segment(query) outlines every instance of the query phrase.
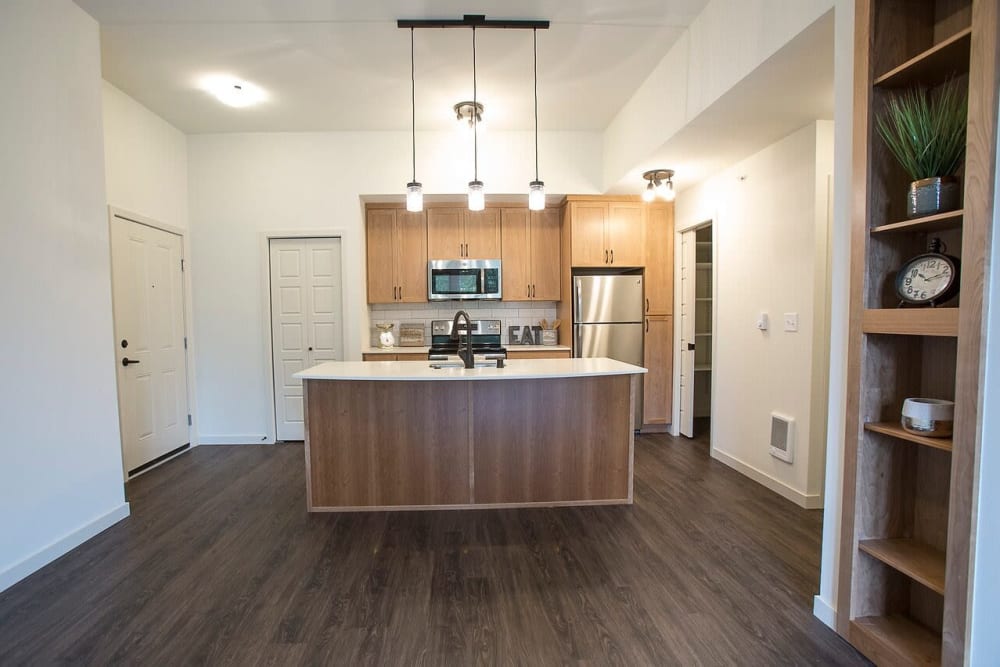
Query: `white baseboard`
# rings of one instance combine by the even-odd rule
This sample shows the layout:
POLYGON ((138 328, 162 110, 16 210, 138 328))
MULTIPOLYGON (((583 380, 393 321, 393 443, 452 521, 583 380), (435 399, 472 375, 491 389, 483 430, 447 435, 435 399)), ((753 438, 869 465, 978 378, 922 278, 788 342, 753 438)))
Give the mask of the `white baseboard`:
POLYGON ((130 512, 130 504, 126 502, 103 515, 91 521, 12 566, 0 572, 0 592, 6 589, 90 539, 119 521, 129 516, 130 512))
POLYGON ((724 452, 712 448, 711 456, 785 498, 806 509, 821 509, 823 505, 823 499, 821 494, 805 494, 772 477, 766 473, 724 452))
POLYGON ((246 434, 244 435, 200 435, 198 439, 199 445, 235 445, 258 444, 274 444, 274 439, 263 434, 246 434))
POLYGON ((813 611, 814 615, 830 628, 836 630, 836 612, 829 604, 818 595, 814 596, 814 606, 813 611))

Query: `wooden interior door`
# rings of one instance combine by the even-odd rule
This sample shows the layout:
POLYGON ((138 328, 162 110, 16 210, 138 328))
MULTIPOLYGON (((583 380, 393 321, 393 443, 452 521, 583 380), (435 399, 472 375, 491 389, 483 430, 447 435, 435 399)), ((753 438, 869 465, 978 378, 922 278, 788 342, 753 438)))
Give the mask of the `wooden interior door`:
POLYGON ((673 334, 672 317, 668 315, 652 315, 645 318, 646 331, 645 336, 644 363, 649 372, 643 376, 643 423, 649 425, 662 425, 670 423, 672 411, 672 369, 673 363, 672 344, 673 334))
POLYGON ((392 209, 370 209, 367 213, 367 299, 369 303, 393 303, 396 299, 396 223, 396 211, 392 209))
POLYGON ((529 210, 525 208, 504 208, 500 210, 502 246, 502 287, 503 299, 513 301, 530 299, 531 290, 529 216, 529 210))
POLYGON ((607 265, 607 248, 605 236, 605 231, 609 208, 607 203, 601 202, 574 202, 570 203, 571 245, 572 264, 576 267, 602 267, 607 265))
MULTIPOLYGON (((695 323, 696 297, 696 230, 690 230, 681 234, 681 286, 680 321, 681 331, 680 348, 681 356, 680 381, 680 405, 679 430, 682 435, 693 437, 695 366, 696 327, 695 323)), ((701 344, 711 345, 710 340, 701 344)))
POLYGON ((464 229, 464 208, 429 208, 426 212, 427 238, 427 259, 458 259, 464 257, 465 234, 464 229))
POLYGON ((556 208, 547 208, 541 211, 532 211, 530 219, 530 270, 533 300, 546 301, 559 301, 561 297, 561 286, 560 281, 561 263, 560 210, 556 208))
POLYGON ((182 244, 180 236, 115 215, 112 219, 111 239, 115 342, 122 434, 123 461, 126 472, 130 474, 190 442, 189 434, 183 309, 182 244))
POLYGON ((465 217, 465 257, 479 259, 498 259, 501 255, 500 214, 500 209, 494 208, 488 208, 481 211, 464 211, 465 217))
POLYGON ((417 213, 398 210, 396 218, 395 245, 395 258, 396 284, 398 288, 397 301, 408 303, 427 303, 427 246, 428 240, 426 216, 424 212, 417 213))
POLYGON ((673 203, 663 205, 659 204, 649 205, 646 212, 646 220, 645 269, 646 313, 652 315, 670 315, 673 311, 673 239, 674 235, 673 224, 673 203))
POLYGON ((610 264, 615 267, 639 267, 644 265, 645 259, 645 245, 644 204, 637 202, 611 202, 608 209, 607 234, 607 245, 610 252, 610 264))

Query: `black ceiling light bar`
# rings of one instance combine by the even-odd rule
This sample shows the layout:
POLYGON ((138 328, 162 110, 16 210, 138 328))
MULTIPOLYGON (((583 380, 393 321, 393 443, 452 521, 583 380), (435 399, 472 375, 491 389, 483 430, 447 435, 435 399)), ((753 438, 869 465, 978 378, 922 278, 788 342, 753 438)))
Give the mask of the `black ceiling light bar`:
POLYGON ((464 15, 463 19, 401 19, 397 21, 397 27, 406 29, 437 28, 465 28, 488 29, 547 29, 551 26, 548 20, 487 20, 485 15, 464 15))

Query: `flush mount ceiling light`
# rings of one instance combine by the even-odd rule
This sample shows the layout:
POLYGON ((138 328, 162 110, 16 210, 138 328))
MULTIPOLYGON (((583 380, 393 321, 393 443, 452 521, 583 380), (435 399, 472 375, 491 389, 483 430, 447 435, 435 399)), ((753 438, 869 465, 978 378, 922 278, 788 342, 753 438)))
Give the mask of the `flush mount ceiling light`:
POLYGON ((213 95, 220 101, 229 106, 239 108, 248 107, 260 103, 267 99, 267 95, 263 89, 251 82, 224 75, 215 75, 203 78, 200 87, 213 95))
MULTIPOLYGON (((473 81, 473 100, 460 102, 453 107, 458 120, 467 120, 473 131, 474 161, 474 179, 468 183, 468 205, 470 210, 477 211, 485 209, 484 185, 478 176, 478 125, 482 120, 483 106, 478 100, 476 50, 476 30, 485 28, 506 29, 531 29, 534 35, 537 29, 549 29, 549 21, 525 20, 487 20, 484 15, 465 15, 461 20, 397 20, 397 27, 411 29, 411 79, 413 54, 412 48, 414 28, 472 28, 473 81)), ((544 208, 544 183, 538 180, 537 122, 537 48, 535 54, 535 146, 536 168, 535 180, 529 184, 529 208, 535 210, 544 208)), ((414 183, 408 184, 408 190, 415 182, 415 167, 414 169, 414 183)))
POLYGON ((460 121, 465 121, 471 130, 475 124, 483 122, 484 105, 480 102, 467 101, 463 101, 454 105, 453 108, 456 114, 456 119, 460 121), (472 114, 475 109, 475 115, 472 114))
POLYGON ((644 172, 643 177, 647 181, 647 185, 641 196, 645 202, 650 202, 659 197, 667 201, 673 201, 676 196, 672 179, 674 175, 674 171, 669 169, 657 169, 644 172))

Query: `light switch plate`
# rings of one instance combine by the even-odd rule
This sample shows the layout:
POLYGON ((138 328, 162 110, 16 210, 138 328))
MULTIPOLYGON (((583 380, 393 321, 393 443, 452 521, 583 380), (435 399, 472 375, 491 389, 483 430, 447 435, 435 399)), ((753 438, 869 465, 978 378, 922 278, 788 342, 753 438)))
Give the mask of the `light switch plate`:
POLYGON ((797 332, 799 329, 799 317, 798 313, 784 313, 784 330, 787 332, 797 332))
POLYGON ((769 327, 769 318, 767 312, 761 312, 758 319, 756 323, 756 328, 762 331, 767 331, 769 327))

